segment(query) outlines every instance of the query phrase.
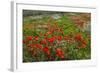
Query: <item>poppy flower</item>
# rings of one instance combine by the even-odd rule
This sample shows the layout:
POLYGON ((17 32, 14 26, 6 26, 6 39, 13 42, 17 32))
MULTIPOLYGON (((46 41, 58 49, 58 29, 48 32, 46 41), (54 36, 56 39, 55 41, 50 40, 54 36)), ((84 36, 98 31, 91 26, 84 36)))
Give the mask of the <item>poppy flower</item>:
POLYGON ((46 48, 43 48, 43 51, 48 55, 50 55, 50 51, 48 47, 44 47, 46 48))
POLYGON ((62 36, 58 36, 57 38, 60 42, 62 40, 62 36))
POLYGON ((79 33, 75 35, 75 40, 80 41, 81 41, 83 37, 81 37, 83 36, 79 33))
POLYGON ((59 48, 57 48, 56 51, 56 56, 57 56, 63 59, 64 57, 64 52, 59 48))
POLYGON ((40 44, 34 44, 36 48, 42 49, 42 45, 40 44))
POLYGON ((26 40, 27 39, 29 41, 30 41, 34 38, 31 36, 27 36, 26 40))
POLYGON ((81 45, 82 48, 86 48, 86 45, 84 44, 81 45))
POLYGON ((86 40, 82 40, 82 44, 87 45, 87 41, 86 40))
POLYGON ((44 39, 39 43, 44 44, 48 43, 47 42, 47 41, 48 40, 44 39))
POLYGON ((87 45, 87 41, 86 40, 82 40, 81 44, 82 48, 85 48, 87 45))
POLYGON ((51 37, 53 38, 49 38, 48 40, 51 44, 52 43, 55 41, 55 37, 51 37))
POLYGON ((86 45, 85 44, 81 44, 77 46, 78 49, 85 48, 86 48, 86 45))
POLYGON ((40 37, 36 36, 34 38, 36 41, 40 39, 38 38, 40 37))
POLYGON ((87 45, 87 41, 86 40, 82 40, 80 43, 80 45, 78 45, 78 48, 86 48, 87 45))

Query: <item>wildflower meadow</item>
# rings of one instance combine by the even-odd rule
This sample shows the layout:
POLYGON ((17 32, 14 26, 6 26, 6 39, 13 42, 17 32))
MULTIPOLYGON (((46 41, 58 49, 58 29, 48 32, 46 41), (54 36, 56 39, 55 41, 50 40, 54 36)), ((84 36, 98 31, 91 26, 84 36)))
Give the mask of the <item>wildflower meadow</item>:
POLYGON ((23 10, 23 41, 22 39, 23 47, 23 62, 33 62, 50 61, 61 61, 78 60, 84 60, 91 59, 91 15, 90 13, 68 12, 63 12, 47 11, 43 11, 27 10, 23 10))

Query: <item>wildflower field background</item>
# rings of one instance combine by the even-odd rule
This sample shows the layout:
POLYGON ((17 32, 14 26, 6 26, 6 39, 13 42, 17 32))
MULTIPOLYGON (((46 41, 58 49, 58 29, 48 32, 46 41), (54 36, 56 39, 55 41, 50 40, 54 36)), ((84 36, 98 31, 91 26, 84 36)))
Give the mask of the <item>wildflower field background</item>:
POLYGON ((64 12, 44 11, 25 10, 24 10, 23 11, 23 45, 23 62, 33 62, 48 61, 52 61, 75 60, 82 60, 91 59, 91 15, 90 13, 86 13, 64 12))

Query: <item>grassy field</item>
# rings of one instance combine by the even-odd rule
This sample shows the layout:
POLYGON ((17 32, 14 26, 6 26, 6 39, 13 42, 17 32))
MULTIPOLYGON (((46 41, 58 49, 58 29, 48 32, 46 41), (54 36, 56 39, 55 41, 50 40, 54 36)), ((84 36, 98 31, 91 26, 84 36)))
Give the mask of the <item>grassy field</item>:
POLYGON ((89 13, 58 13, 60 12, 56 13, 51 12, 51 14, 46 14, 45 12, 41 11, 42 13, 41 15, 27 16, 23 16, 23 62, 31 62, 48 61, 54 61, 71 60, 77 60, 90 59, 91 57, 91 22, 91 14, 89 13))

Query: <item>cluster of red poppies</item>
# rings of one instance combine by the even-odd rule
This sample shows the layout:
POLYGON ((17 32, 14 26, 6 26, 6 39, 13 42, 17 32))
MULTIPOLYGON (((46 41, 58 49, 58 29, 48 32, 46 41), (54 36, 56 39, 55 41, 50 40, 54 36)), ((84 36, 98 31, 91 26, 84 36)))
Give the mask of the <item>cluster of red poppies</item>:
MULTIPOLYGON (((63 48, 57 48, 59 47, 54 48, 55 44, 55 41, 57 44, 57 42, 61 42, 63 39, 63 37, 61 36, 54 36, 49 38, 48 39, 46 35, 44 38, 42 38, 38 36, 28 36, 23 40, 25 41, 23 41, 26 46, 28 50, 32 55, 33 56, 34 56, 38 55, 38 51, 42 52, 41 53, 46 55, 49 61, 50 60, 54 60, 57 59, 55 58, 64 59, 64 53, 62 49, 63 48), (53 51, 55 56, 52 55, 52 53, 53 51), (37 49, 37 50, 36 51, 36 49, 37 49)), ((48 33, 48 32, 47 31, 47 33, 48 33)), ((58 45, 59 45, 60 44, 58 44, 58 45)))
POLYGON ((33 58, 34 59, 36 59, 36 61, 41 61, 38 57, 42 56, 40 57, 45 58, 41 60, 44 60, 48 61, 53 60, 62 60, 66 59, 66 55, 65 57, 66 54, 64 50, 64 47, 69 48, 71 47, 67 47, 68 45, 69 44, 62 46, 60 45, 68 43, 72 45, 73 44, 77 43, 76 47, 74 48, 80 48, 78 49, 82 48, 86 48, 88 43, 87 42, 84 38, 82 34, 80 33, 75 34, 71 35, 66 35, 62 34, 65 33, 60 29, 62 28, 60 28, 56 25, 55 24, 55 28, 52 29, 52 28, 49 27, 51 26, 47 27, 51 29, 49 30, 44 33, 40 33, 40 35, 36 36, 38 35, 34 36, 25 36, 23 40, 23 42, 25 45, 27 50, 31 55, 33 58))
POLYGON ((84 38, 83 40, 83 37, 81 33, 79 33, 75 35, 75 39, 79 45, 78 44, 77 48, 85 48, 87 46, 87 42, 84 38))
MULTIPOLYGON (((65 43, 68 42, 74 41, 76 42, 70 44, 78 43, 77 48, 81 49, 79 48, 85 48, 87 46, 87 42, 83 37, 81 33, 79 33, 73 36, 74 37, 64 36, 57 36, 55 35, 51 37, 43 36, 45 37, 37 36, 26 36, 23 42, 26 46, 28 51, 29 51, 30 54, 34 57, 38 57, 38 54, 42 53, 41 54, 41 55, 45 55, 47 57, 44 59, 49 61, 50 60, 54 60, 61 59, 61 60, 65 59, 65 52, 63 51, 63 47, 59 47, 59 46, 61 43, 59 42, 65 41, 65 43)), ((51 32, 48 32, 45 34, 49 33, 50 36, 51 32)))

